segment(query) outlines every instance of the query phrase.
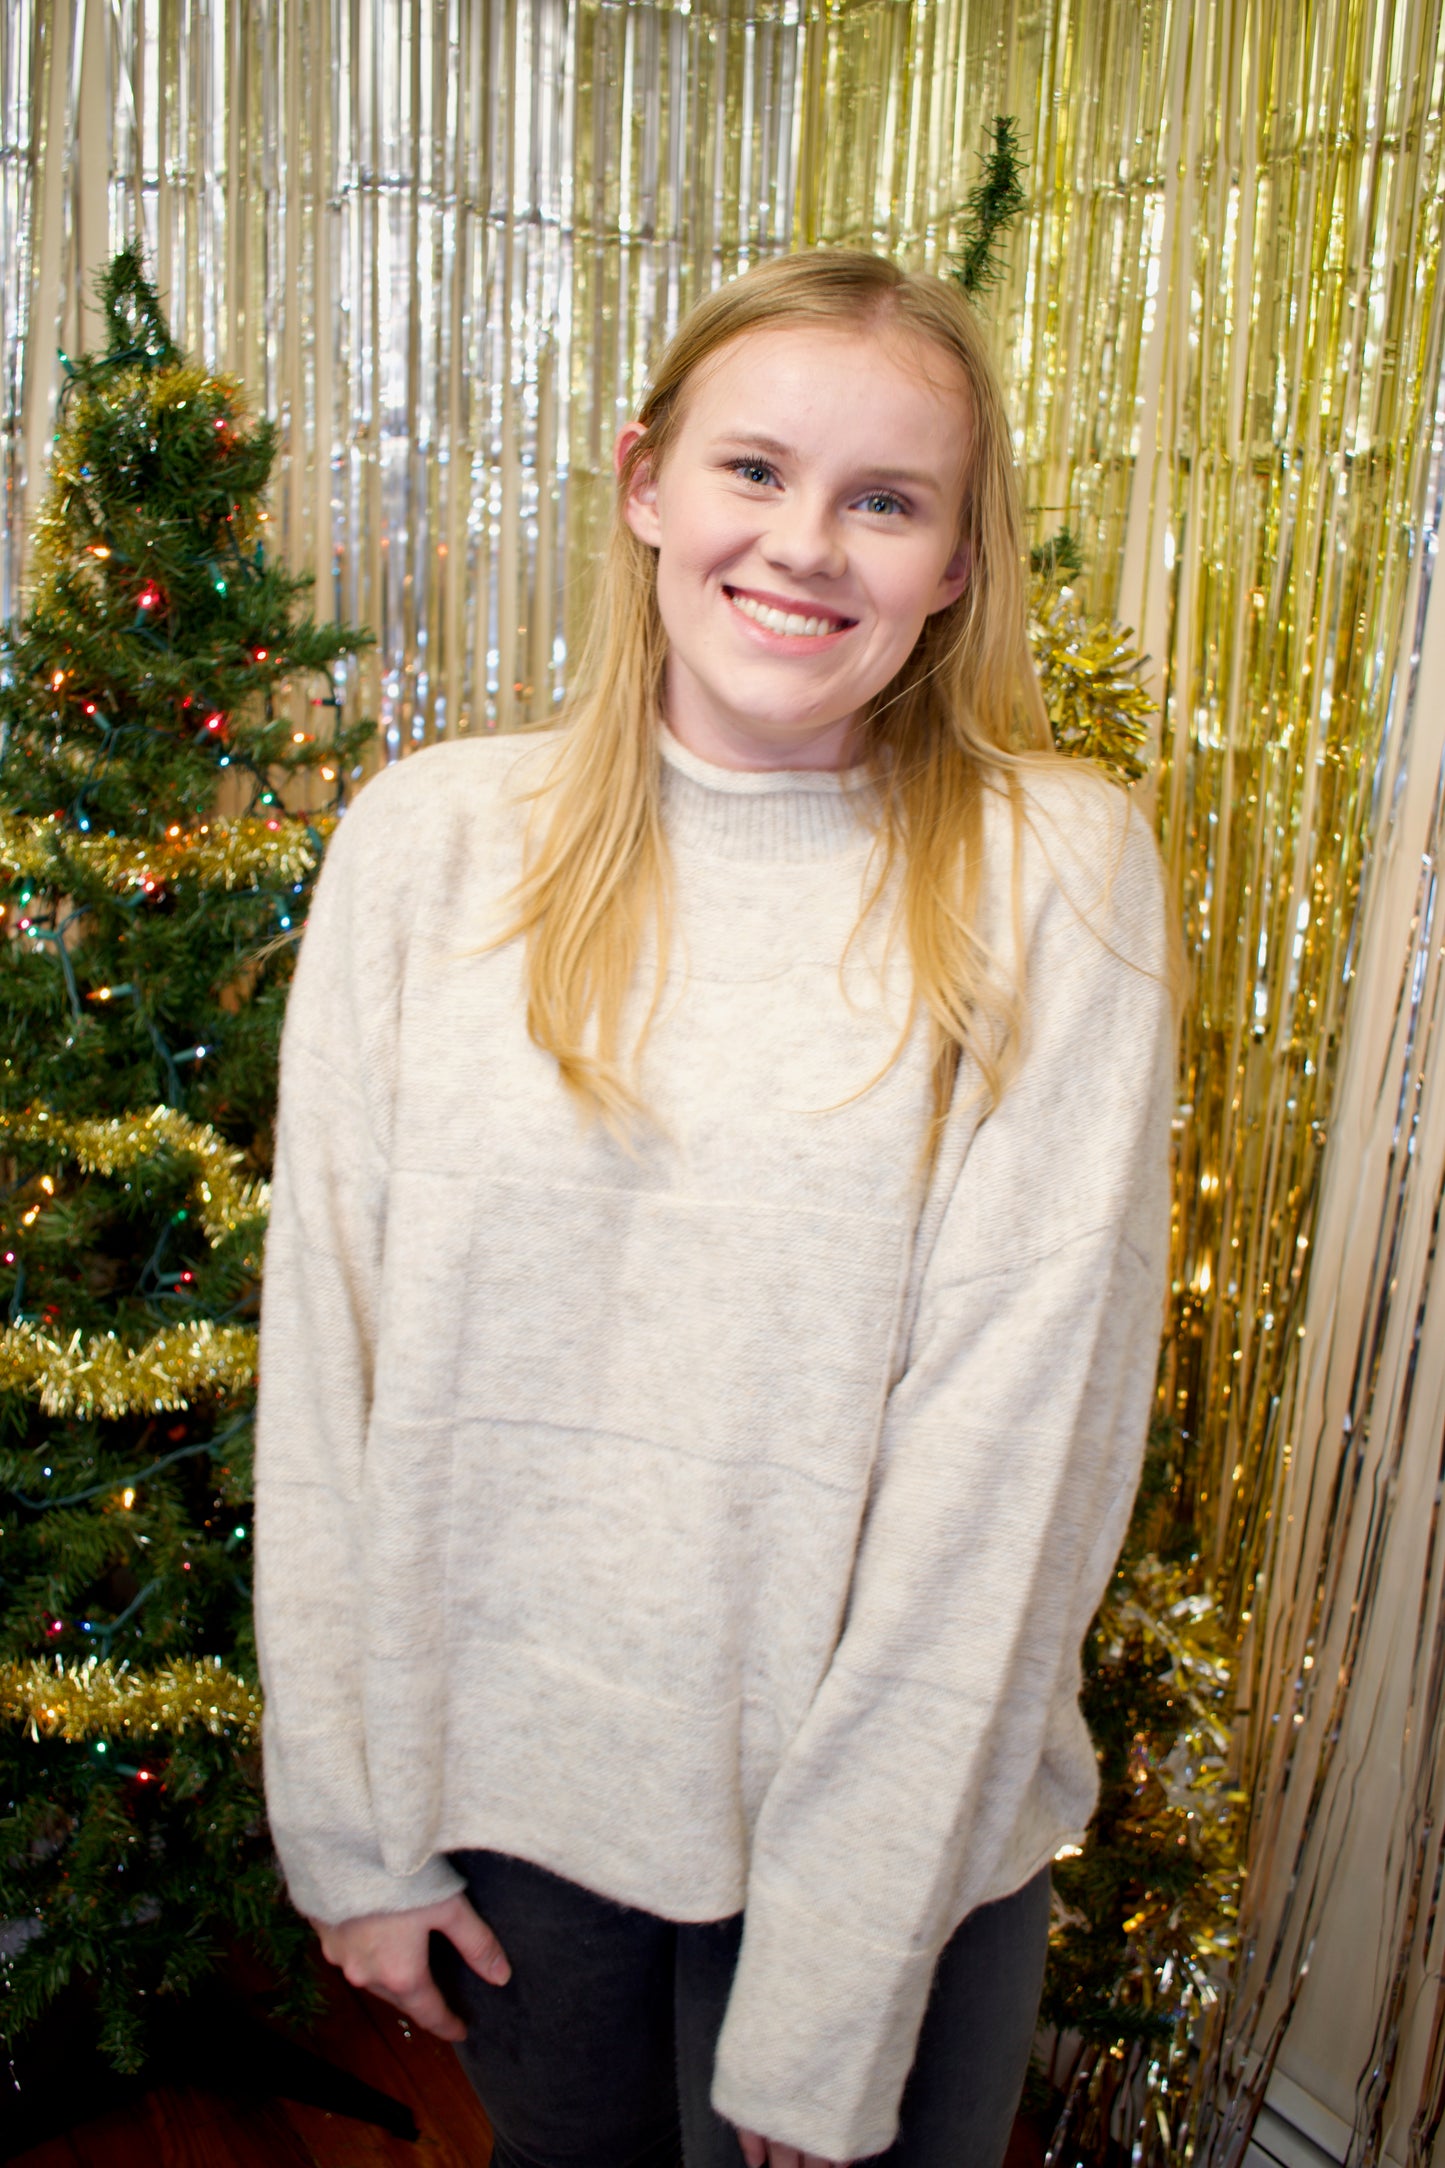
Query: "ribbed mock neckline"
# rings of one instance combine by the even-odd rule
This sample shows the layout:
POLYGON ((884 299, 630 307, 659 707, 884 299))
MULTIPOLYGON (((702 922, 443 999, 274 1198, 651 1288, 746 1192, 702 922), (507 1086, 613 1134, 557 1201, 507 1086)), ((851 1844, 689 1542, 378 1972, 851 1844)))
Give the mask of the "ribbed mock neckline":
POLYGON ((871 837, 877 795, 866 767, 838 771, 792 770, 742 771, 713 766, 683 746, 663 724, 659 731, 663 768, 663 808, 669 833, 675 842, 713 857, 779 861, 829 857, 866 845, 871 837))

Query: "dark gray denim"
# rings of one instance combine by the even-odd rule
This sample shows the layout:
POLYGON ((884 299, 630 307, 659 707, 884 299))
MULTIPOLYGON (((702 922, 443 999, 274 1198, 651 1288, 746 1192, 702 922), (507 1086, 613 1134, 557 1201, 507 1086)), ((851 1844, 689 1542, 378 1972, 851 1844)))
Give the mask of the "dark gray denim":
MULTIPOLYGON (((536 1866, 494 1852, 452 1854, 473 1906, 494 1930, 512 1965, 512 1979, 500 1990, 475 1977, 443 1937, 432 1937, 433 1967, 444 1994, 470 2028, 458 2052, 494 2127, 493 2168, 713 2168, 739 2168, 743 2158, 735 2132, 708 2103, 715 2051, 741 1939, 742 1915, 709 1924, 677 1924, 605 1900, 536 1866)), ((1016 1894, 972 1913, 958 1928, 940 1956, 893 2147, 872 2159, 883 2168, 997 2168, 1005 2153, 1026 2070, 1041 1989, 1047 1941, 1050 1877, 1046 1869, 1016 1894)))

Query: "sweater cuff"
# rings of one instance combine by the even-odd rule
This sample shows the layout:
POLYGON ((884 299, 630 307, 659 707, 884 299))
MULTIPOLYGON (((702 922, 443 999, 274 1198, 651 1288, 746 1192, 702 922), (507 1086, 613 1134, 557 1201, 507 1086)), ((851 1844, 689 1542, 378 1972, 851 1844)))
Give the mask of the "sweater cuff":
POLYGON ((309 1920, 330 1925, 366 1914, 400 1912, 443 1902, 465 1887, 464 1878, 440 1855, 434 1855, 409 1876, 389 1872, 375 1848, 341 1848, 329 1843, 324 1849, 287 1845, 282 1864, 292 1902, 309 1920))
POLYGON ((897 2136, 900 2099, 915 2055, 938 1953, 901 1951, 866 1942, 752 1882, 748 1888, 742 1947, 717 2050, 711 2101, 719 2116, 771 2139, 833 2160, 860 2161, 886 2150, 897 2136))

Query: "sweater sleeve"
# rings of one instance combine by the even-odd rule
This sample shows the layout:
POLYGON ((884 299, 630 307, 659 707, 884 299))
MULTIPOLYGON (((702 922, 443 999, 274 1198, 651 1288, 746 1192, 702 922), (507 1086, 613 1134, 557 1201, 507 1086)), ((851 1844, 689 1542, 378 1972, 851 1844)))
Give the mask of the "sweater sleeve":
POLYGON ((264 1696, 263 1745, 266 1796, 272 1833, 293 1900, 303 1913, 327 1921, 437 1902, 462 1885, 451 1867, 436 1858, 408 1877, 388 1871, 377 1842, 367 1774, 360 1699, 360 1489, 370 1408, 395 1080, 396 1025, 408 925, 410 878, 425 845, 409 833, 417 792, 405 765, 383 772, 363 789, 331 841, 313 897, 283 1029, 274 1177, 263 1281, 256 1451, 256 1625, 264 1696))
POLYGON ((831 2159, 863 2159, 891 2145, 937 1959, 957 1923, 1043 1866, 1062 1834, 1038 1798, 1062 1711, 1078 1754, 1078 1654, 1125 1533, 1152 1405, 1167 1267, 1174 1030, 1161 869, 1152 837, 1134 807, 1110 794, 1114 880, 1086 926, 1072 900, 1081 883, 1047 880, 1028 940, 1031 1041, 1007 1096, 974 1133, 935 1210, 902 1373, 890 1394, 843 1627, 831 1664, 763 1802, 750 1861, 742 1951, 717 2052, 712 2104, 727 2120, 831 2159))

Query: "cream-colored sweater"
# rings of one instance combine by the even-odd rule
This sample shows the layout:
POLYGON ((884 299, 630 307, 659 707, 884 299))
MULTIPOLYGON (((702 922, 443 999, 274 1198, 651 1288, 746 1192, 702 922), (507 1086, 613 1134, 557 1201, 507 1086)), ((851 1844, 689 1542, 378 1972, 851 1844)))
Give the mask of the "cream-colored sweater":
MULTIPOLYGON (((1161 875, 1153 839, 1125 798, 1064 769, 1034 784, 1020 875, 1032 1015, 1029 1053, 1004 1103, 980 1125, 965 1076, 926 1197, 914 1179, 929 1102, 925 1029, 888 1068, 906 1009, 905 964, 875 929, 841 960, 858 912, 873 796, 861 776, 721 772, 663 741, 678 938, 641 1081, 659 1122, 634 1158, 580 1118, 525 1028, 521 944, 480 954, 520 862, 516 784, 551 756, 549 738, 466 741, 423 751, 374 779, 344 818, 321 872, 287 1016, 263 1313, 257 1475, 258 1602, 268 1806, 294 1900, 322 1920, 437 1901, 460 1886, 447 1850, 483 1846, 527 1858, 606 1896, 681 1921, 747 1912, 742 1954, 718 2050, 713 2099, 723 2117, 820 2155, 859 2159, 890 2144, 937 1953, 968 1910, 1020 1887, 1090 1816, 1097 1771, 1077 1705, 1080 1645, 1124 1534, 1152 1400, 1166 1265, 1172 1054, 1161 875)), ((1010 821, 991 804, 984 929, 1008 954, 1010 821)))

